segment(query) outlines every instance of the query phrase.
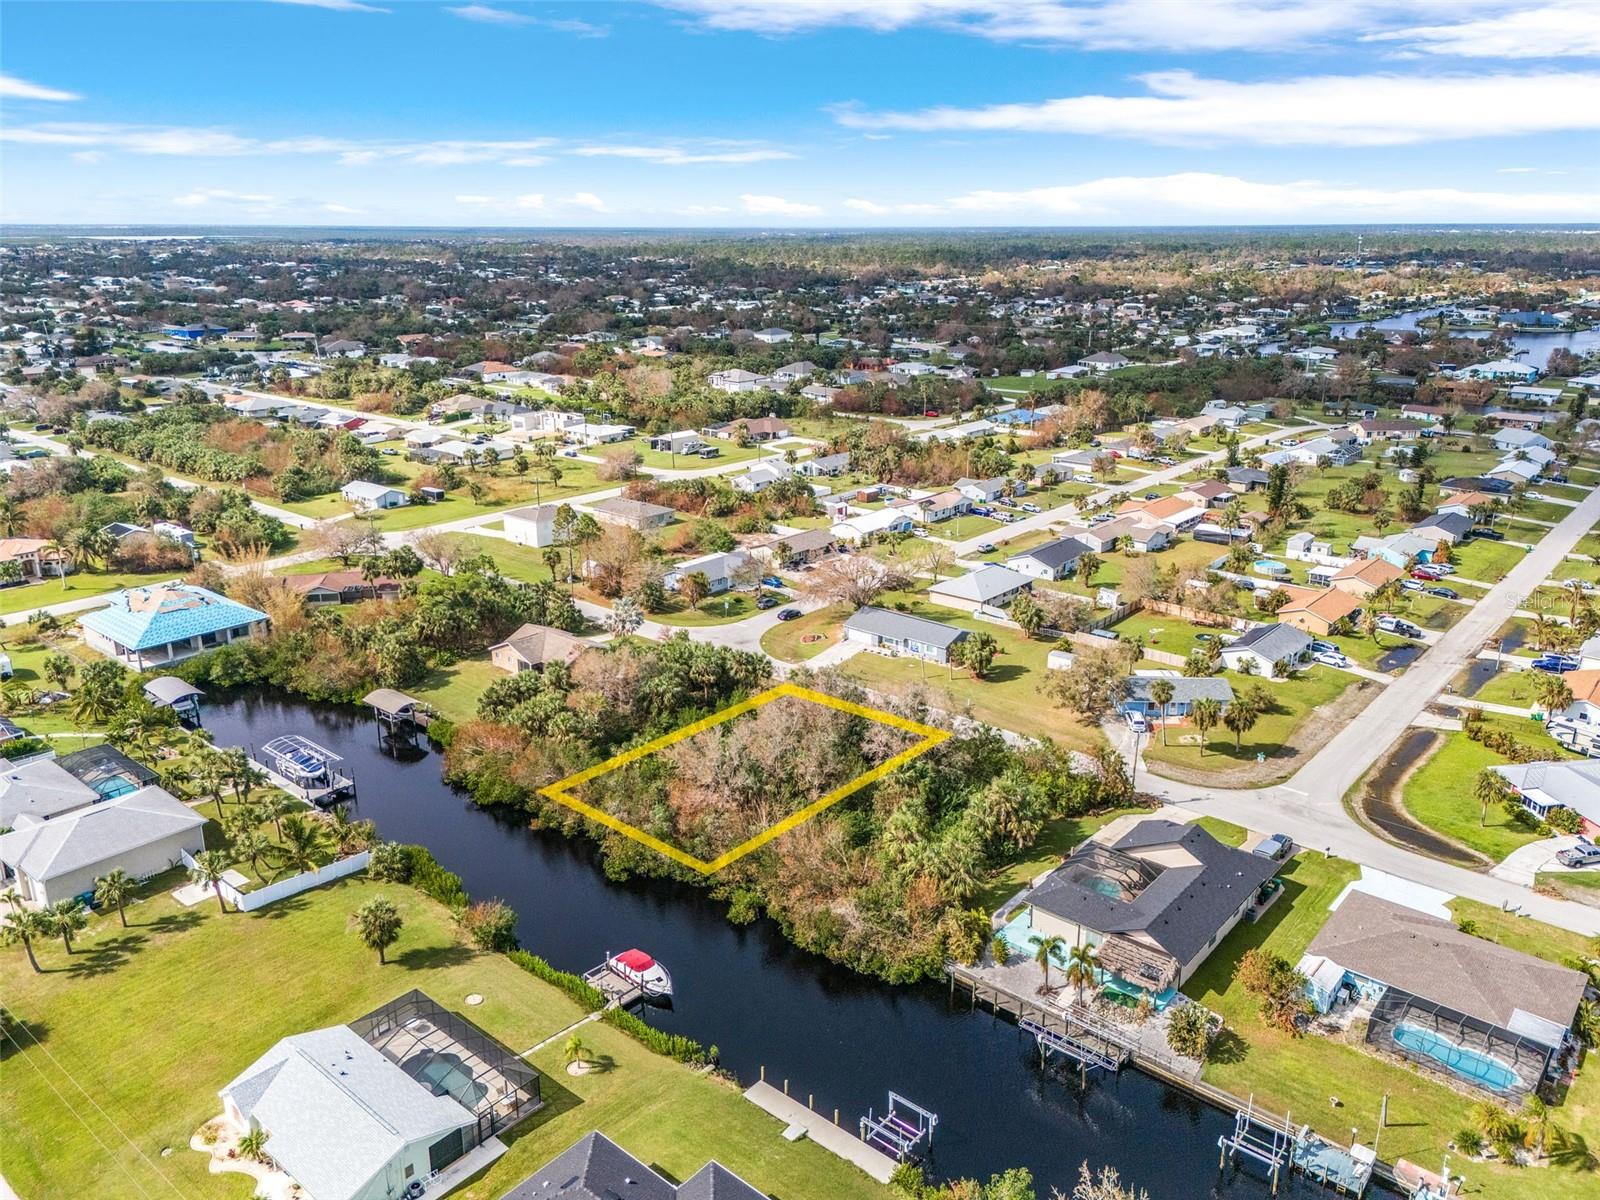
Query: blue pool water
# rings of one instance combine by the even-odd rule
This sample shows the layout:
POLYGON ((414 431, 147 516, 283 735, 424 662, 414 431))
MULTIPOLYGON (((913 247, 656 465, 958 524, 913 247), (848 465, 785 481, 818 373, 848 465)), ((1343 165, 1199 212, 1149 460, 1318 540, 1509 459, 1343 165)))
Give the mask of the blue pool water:
POLYGON ((1426 1028, 1403 1022, 1395 1027, 1392 1035, 1396 1043, 1405 1049, 1434 1060, 1453 1073, 1477 1085, 1496 1091, 1506 1091, 1518 1082, 1518 1075, 1499 1060, 1453 1042, 1426 1028))
POLYGON ((1123 888, 1113 880, 1100 876, 1090 876, 1085 885, 1091 890, 1105 897, 1121 900, 1123 896, 1123 888))

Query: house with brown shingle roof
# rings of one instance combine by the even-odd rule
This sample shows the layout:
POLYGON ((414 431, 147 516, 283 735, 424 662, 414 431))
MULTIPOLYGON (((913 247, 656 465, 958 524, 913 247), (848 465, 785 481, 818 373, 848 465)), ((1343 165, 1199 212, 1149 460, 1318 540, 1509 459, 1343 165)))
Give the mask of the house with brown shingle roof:
POLYGON ((526 670, 542 670, 552 662, 572 663, 590 646, 586 641, 556 628, 532 623, 527 623, 518 628, 504 641, 489 648, 491 662, 498 668, 514 674, 526 670))
POLYGON ((1364 598, 1391 582, 1402 578, 1403 574, 1398 567, 1381 558, 1354 560, 1339 569, 1331 578, 1331 586, 1352 596, 1364 598))
POLYGON ((1348 592, 1331 586, 1310 596, 1293 599, 1276 613, 1280 622, 1292 625, 1308 633, 1319 636, 1329 634, 1334 626, 1361 607, 1359 600, 1348 592))

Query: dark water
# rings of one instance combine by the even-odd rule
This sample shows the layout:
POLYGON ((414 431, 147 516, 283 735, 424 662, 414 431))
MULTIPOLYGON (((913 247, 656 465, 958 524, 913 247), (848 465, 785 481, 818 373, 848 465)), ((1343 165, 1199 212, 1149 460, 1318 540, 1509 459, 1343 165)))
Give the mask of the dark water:
MULTIPOLYGON (((1558 349, 1569 350, 1581 358, 1600 351, 1600 327, 1584 330, 1525 330, 1517 332, 1510 338, 1513 354, 1519 354, 1526 362, 1543 370, 1551 351, 1558 349)), ((1419 322, 1435 317, 1441 310, 1435 307, 1411 311, 1375 320, 1334 322, 1329 325, 1329 337, 1334 338, 1357 338, 1364 328, 1371 327, 1381 331, 1401 331, 1418 329, 1419 322)), ((1490 337, 1490 330, 1449 329, 1450 337, 1480 340, 1490 337)), ((1421 332, 1431 332, 1432 326, 1421 332)))
MULTIPOLYGON (((658 881, 608 882, 588 843, 530 831, 509 816, 480 809, 442 784, 436 755, 401 764, 379 751, 375 726, 364 714, 253 693, 209 705, 204 720, 219 745, 257 745, 278 734, 301 732, 342 755, 358 786, 357 813, 374 821, 386 839, 425 844, 478 898, 501 897, 519 912, 521 942, 562 969, 581 972, 599 963, 606 952, 638 946, 658 957, 672 972, 677 993, 673 1010, 645 1010, 650 1022, 720 1047, 722 1065, 748 1084, 765 1068, 768 1080, 791 1090, 851 1128, 870 1105, 882 1110, 891 1088, 941 1115, 931 1167, 940 1175, 985 1177, 1014 1165, 1030 1168, 1044 1197, 1053 1185, 1068 1191, 1080 1162, 1113 1165, 1156 1200, 1209 1197, 1254 1200, 1268 1196, 1266 1181, 1247 1169, 1219 1177, 1217 1139, 1232 1123, 1223 1113, 1135 1071, 1092 1079, 1084 1091, 1073 1072, 1040 1070, 1031 1040, 985 1012, 969 1013, 959 998, 952 1009, 944 986, 896 988, 880 984, 794 948, 771 921, 738 928, 726 920, 723 907, 695 888, 658 881)), ((1281 1194, 1318 1191, 1298 1180, 1281 1194)))

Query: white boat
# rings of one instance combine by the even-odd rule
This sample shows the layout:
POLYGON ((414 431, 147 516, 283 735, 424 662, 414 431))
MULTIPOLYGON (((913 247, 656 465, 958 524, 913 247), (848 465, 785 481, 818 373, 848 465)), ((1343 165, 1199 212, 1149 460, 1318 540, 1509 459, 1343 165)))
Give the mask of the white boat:
POLYGON ((607 966, 615 973, 636 986, 648 997, 670 997, 674 991, 669 971, 648 954, 638 949, 630 949, 607 958, 607 966))

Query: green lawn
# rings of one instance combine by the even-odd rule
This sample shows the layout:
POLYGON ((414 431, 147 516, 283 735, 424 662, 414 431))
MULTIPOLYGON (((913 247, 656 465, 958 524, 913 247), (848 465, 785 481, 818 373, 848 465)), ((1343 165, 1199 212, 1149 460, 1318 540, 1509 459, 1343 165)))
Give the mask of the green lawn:
POLYGON ((1148 761, 1184 768, 1189 772, 1213 772, 1243 765, 1255 766, 1257 753, 1266 755, 1267 770, 1279 775, 1296 770, 1303 755, 1294 751, 1292 740, 1314 714, 1320 723, 1338 719, 1323 711, 1350 693, 1349 704, 1363 704, 1378 685, 1338 670, 1314 665, 1294 679, 1271 681, 1227 671, 1220 673, 1237 692, 1255 682, 1268 689, 1275 701, 1274 709, 1259 718, 1237 747, 1234 735, 1219 726, 1208 733, 1204 757, 1200 753, 1198 734, 1189 726, 1175 725, 1169 732, 1165 746, 1159 733, 1153 733, 1143 750, 1148 761))
MULTIPOLYGON (((556 459, 563 478, 558 486, 543 481, 538 488, 526 477, 518 476, 503 465, 493 476, 485 471, 463 471, 463 478, 480 480, 487 492, 483 505, 473 503, 464 486, 453 490, 443 501, 431 504, 415 504, 364 514, 374 520, 380 529, 388 531, 409 530, 520 505, 561 500, 614 486, 599 481, 594 464, 566 459, 556 459)), ((351 507, 337 491, 303 500, 282 503, 269 497, 265 501, 301 515, 323 520, 352 513, 351 507)), ((408 478, 415 478, 414 464, 396 461, 386 464, 408 478)))
MULTIPOLYGON (((13 681, 35 690, 54 689, 44 671, 44 661, 56 652, 66 654, 80 665, 96 660, 99 656, 85 647, 75 638, 61 634, 49 643, 38 639, 32 626, 12 626, 4 630, 0 648, 12 659, 13 681)), ((102 734, 86 730, 70 718, 70 704, 35 711, 22 709, 9 713, 28 733, 40 736, 58 736, 61 740, 58 748, 65 752, 100 739, 102 734)))
POLYGON ((1193 823, 1204 829, 1220 842, 1233 847, 1241 847, 1249 835, 1249 831, 1243 827, 1219 818, 1202 816, 1193 823))
POLYGON ((838 604, 815 610, 791 621, 778 623, 762 635, 760 644, 763 651, 772 657, 787 662, 800 662, 807 661, 838 641, 840 627, 852 610, 848 605, 838 604), (817 640, 808 642, 804 639, 817 635, 817 640))
MULTIPOLYGON (((1414 772, 1403 788, 1402 802, 1407 811, 1422 824, 1498 862, 1517 848, 1541 838, 1536 824, 1515 821, 1494 805, 1481 825, 1482 805, 1474 798, 1473 785, 1479 771, 1490 766, 1504 765, 1509 760, 1460 733, 1449 733, 1440 749, 1414 772)), ((1497 716, 1488 720, 1511 731, 1517 738, 1549 750, 1553 758, 1569 756, 1533 722, 1497 716)))
POLYGON ((650 620, 677 627, 702 627, 726 624, 743 619, 757 612, 754 592, 729 591, 702 601, 692 609, 679 597, 670 595, 671 607, 665 611, 648 615, 650 620))
MULTIPOLYGON (((1295 964, 1326 919, 1330 902, 1360 873, 1357 864, 1304 851, 1284 868, 1285 895, 1256 923, 1241 922, 1183 989, 1188 995, 1222 1015, 1227 1027, 1204 1070, 1204 1080, 1316 1129, 1337 1144, 1347 1144, 1354 1128, 1357 1138, 1371 1146, 1383 1097, 1388 1097, 1388 1121, 1381 1134, 1380 1153, 1387 1162, 1402 1157, 1426 1165, 1438 1163, 1455 1131, 1469 1124, 1471 1099, 1429 1079, 1424 1073, 1381 1060, 1359 1046, 1331 1037, 1291 1037, 1263 1024, 1256 1002, 1232 977, 1245 951, 1259 946, 1295 964)), ((1600 1069, 1590 1062, 1564 1103, 1553 1111, 1555 1126, 1573 1136, 1565 1142, 1575 1153, 1546 1169, 1521 1169, 1452 1160, 1452 1166, 1467 1176, 1472 1194, 1492 1200, 1526 1200, 1530 1197, 1576 1200, 1594 1195, 1594 1173, 1581 1161, 1600 1138, 1600 1069)), ((1467 905, 1480 934, 1514 947, 1558 959, 1575 936, 1479 905, 1467 905)))
POLYGON ((63 578, 57 578, 0 589, 0 613, 33 612, 46 606, 104 595, 126 588, 170 580, 184 572, 166 571, 146 574, 126 572, 104 572, 89 568, 81 568, 63 578))
POLYGON ((1193 624, 1180 618, 1140 610, 1109 628, 1125 639, 1142 638, 1145 648, 1186 657, 1202 644, 1202 640, 1214 640, 1220 635, 1231 635, 1227 628, 1206 627, 1193 624))
MULTIPOLYGON (((1491 583, 1499 582, 1527 553, 1522 547, 1488 540, 1474 539, 1455 547, 1452 556, 1452 563, 1461 575, 1491 583)), ((1464 596, 1475 593, 1463 591, 1464 596)))
POLYGON ((407 693, 431 705, 442 715, 457 723, 475 718, 478 698, 490 682, 506 677, 506 672, 494 667, 486 654, 431 671, 423 683, 408 688, 407 693))
MULTIPOLYGON (((690 454, 671 454, 650 449, 647 438, 641 437, 613 444, 637 452, 643 466, 664 469, 691 470, 704 469, 730 463, 746 462, 771 455, 770 450, 756 445, 741 447, 731 440, 713 439, 708 443, 721 451, 716 457, 706 459, 690 454)), ((594 448, 591 452, 600 454, 612 446, 594 448)))
MULTIPOLYGON (((126 932, 111 918, 97 919, 70 959, 56 942, 39 948, 47 973, 32 974, 20 952, 7 951, 0 969, 0 992, 25 1029, 7 1052, 0 1121, 7 1182, 31 1200, 74 1200, 89 1195, 245 1199, 253 1186, 243 1175, 208 1175, 206 1157, 187 1148, 191 1133, 221 1109, 216 1091, 282 1036, 352 1020, 412 987, 463 1013, 519 1053, 564 1028, 581 1014, 564 995, 501 958, 462 946, 445 909, 404 886, 375 884, 357 876, 273 906, 260 913, 219 915, 213 902, 183 911, 164 892, 132 909, 126 932), (406 926, 385 967, 346 930, 349 913, 376 893, 390 897, 402 911, 406 926), (463 1005, 469 992, 486 997, 480 1008, 463 1005)), ((641 1157, 682 1179, 715 1157, 765 1191, 797 1200, 888 1196, 887 1190, 813 1144, 784 1142, 780 1128, 729 1085, 653 1054, 608 1026, 591 1024, 582 1035, 605 1069, 575 1078, 563 1072, 558 1043, 532 1059, 543 1075, 544 1108, 505 1137, 511 1150, 456 1194, 470 1200, 494 1200, 585 1133, 598 1128, 641 1157)))

